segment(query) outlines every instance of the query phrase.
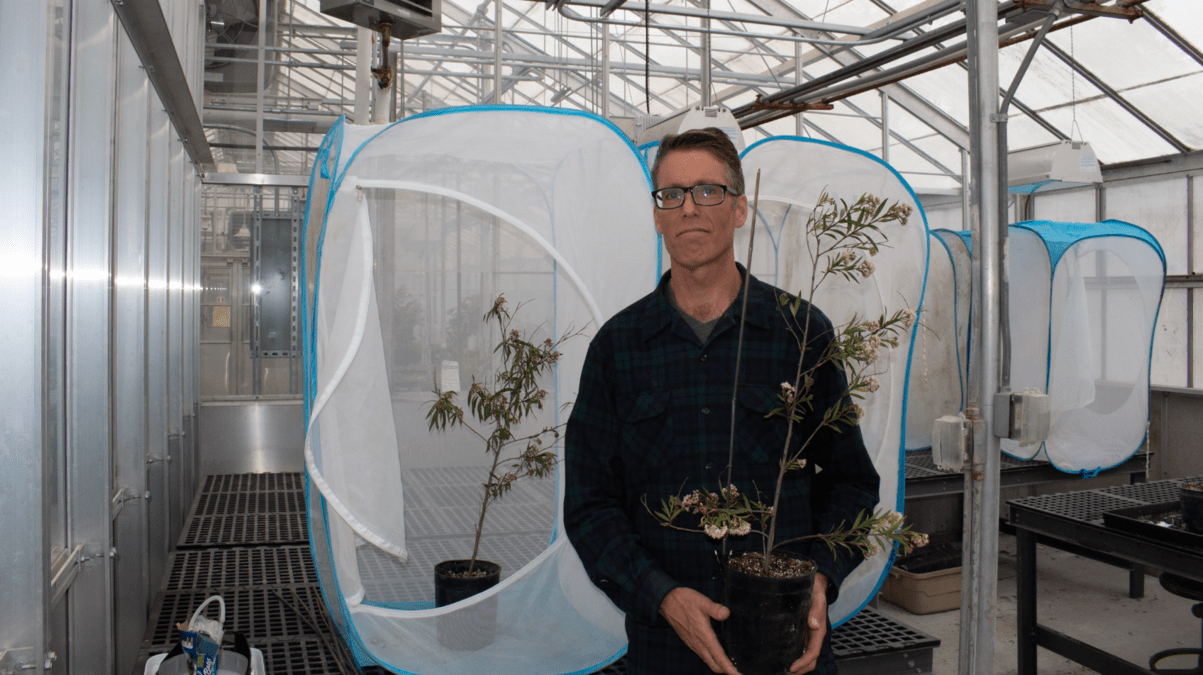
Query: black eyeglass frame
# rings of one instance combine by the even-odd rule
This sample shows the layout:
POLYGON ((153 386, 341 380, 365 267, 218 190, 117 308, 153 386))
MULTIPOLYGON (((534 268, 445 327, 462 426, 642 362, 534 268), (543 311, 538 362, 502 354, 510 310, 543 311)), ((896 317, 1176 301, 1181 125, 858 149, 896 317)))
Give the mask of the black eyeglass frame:
POLYGON ((699 184, 687 188, 679 187, 671 187, 661 188, 652 192, 652 196, 657 208, 664 210, 669 210, 683 207, 685 202, 683 195, 681 203, 674 206, 663 206, 664 199, 662 193, 667 190, 683 190, 688 193, 696 206, 715 206, 720 205, 725 202, 725 198, 729 194, 736 197, 741 196, 727 186, 719 184, 699 184), (713 204, 703 204, 699 203, 695 191, 700 188, 719 188, 722 192, 722 198, 713 204))

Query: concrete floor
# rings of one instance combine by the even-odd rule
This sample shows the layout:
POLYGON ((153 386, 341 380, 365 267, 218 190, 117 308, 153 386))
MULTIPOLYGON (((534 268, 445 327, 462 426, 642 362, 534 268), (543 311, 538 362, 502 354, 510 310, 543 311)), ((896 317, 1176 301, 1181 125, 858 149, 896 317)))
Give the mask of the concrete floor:
MULTIPOLYGON (((1150 655, 1163 649, 1201 646, 1201 622, 1190 613, 1193 601, 1173 595, 1161 587, 1155 576, 1146 577, 1145 598, 1136 600, 1128 598, 1128 571, 1040 545, 1038 549, 1038 622, 1145 667, 1150 655)), ((998 598, 995 638, 994 674, 1001 675, 1017 674, 1016 620, 1015 537, 1000 535, 998 598)), ((882 601, 878 610, 895 619, 940 639, 942 645, 934 651, 933 675, 957 675, 960 610, 924 615, 915 615, 898 606, 882 601)), ((1063 675, 1095 672, 1041 648, 1036 656, 1040 675, 1063 675)), ((1160 668, 1192 668, 1196 661, 1188 658, 1160 662, 1160 668)))

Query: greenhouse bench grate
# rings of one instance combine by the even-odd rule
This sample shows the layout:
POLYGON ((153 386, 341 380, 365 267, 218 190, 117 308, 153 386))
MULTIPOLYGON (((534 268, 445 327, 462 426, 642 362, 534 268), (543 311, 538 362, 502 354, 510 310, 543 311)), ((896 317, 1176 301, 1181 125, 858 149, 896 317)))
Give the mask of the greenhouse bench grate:
MULTIPOLYGON (((931 673, 934 649, 940 645, 939 640, 885 616, 870 607, 865 607, 857 615, 834 630, 832 637, 832 645, 840 675, 895 675, 931 673)), ((626 675, 625 658, 597 672, 597 675, 626 675)))

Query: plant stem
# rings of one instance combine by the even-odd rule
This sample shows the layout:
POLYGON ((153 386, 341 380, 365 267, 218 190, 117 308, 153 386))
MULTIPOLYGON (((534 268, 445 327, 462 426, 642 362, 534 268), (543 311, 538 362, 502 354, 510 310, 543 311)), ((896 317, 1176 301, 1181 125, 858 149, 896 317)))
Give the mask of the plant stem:
MULTIPOLYGON (((750 279, 743 279, 743 295, 741 309, 736 358, 733 379, 733 391, 731 405, 731 425, 729 445, 729 454, 727 466, 727 486, 732 484, 733 472, 736 416, 739 385, 739 376, 747 306, 750 287, 750 279)), ((746 271, 746 277, 751 277, 751 270, 756 221, 758 206, 758 198, 760 179, 760 170, 758 168, 755 181, 746 271)), ((722 553, 725 557, 727 551, 727 542, 724 536, 722 543, 722 553)))
POLYGON ((468 573, 471 574, 477 559, 483 531, 483 525, 486 515, 488 507, 493 499, 489 494, 489 486, 493 484, 496 480, 496 471, 500 461, 500 448, 498 448, 490 453, 493 455, 493 461, 485 488, 486 495, 482 501, 477 524, 476 523, 474 546, 469 566, 468 573))

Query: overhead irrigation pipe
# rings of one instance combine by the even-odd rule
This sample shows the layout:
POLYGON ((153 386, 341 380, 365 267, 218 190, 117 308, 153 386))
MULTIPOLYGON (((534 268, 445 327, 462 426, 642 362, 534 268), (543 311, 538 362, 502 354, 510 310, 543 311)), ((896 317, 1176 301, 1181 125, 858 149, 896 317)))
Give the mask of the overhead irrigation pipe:
MULTIPOLYGON (((862 74, 917 51, 933 47, 939 43, 965 31, 965 21, 958 21, 856 63, 765 99, 766 102, 830 102, 875 89, 965 59, 968 52, 968 41, 906 63, 879 71, 849 82, 850 77, 862 74)), ((758 111, 749 103, 732 111, 745 130, 783 116, 777 111, 758 111)), ((1003 35, 1006 39, 1023 33, 1045 18, 1041 15, 1031 15, 1026 22, 1021 14, 1014 23, 1008 24, 1003 35)))
MULTIPOLYGON (((772 40, 847 47, 870 45, 890 40, 901 40, 900 35, 910 29, 879 34, 862 28, 753 15, 728 12, 712 11, 710 18, 733 22, 784 27, 795 31, 814 30, 865 36, 860 39, 851 40, 807 37, 799 34, 777 34, 755 33, 739 30, 705 28, 704 26, 672 25, 652 23, 651 26, 665 31, 694 32, 733 36, 748 39, 772 40)), ((631 3, 623 6, 624 10, 691 17, 705 19, 705 11, 669 5, 658 5, 646 3, 631 3)), ((621 21, 609 18, 595 18, 578 13, 566 5, 559 6, 559 12, 568 19, 583 22, 638 28, 646 26, 644 21, 621 21)), ((599 7, 600 3, 588 1, 572 3, 590 7, 599 7)))
MULTIPOLYGON (((939 28, 849 66, 767 98, 765 102, 821 102, 830 103, 948 65, 967 59, 966 43, 924 58, 927 68, 908 69, 906 65, 889 71, 892 77, 865 78, 817 93, 813 93, 821 85, 843 80, 927 47, 941 48, 938 43, 962 33, 966 22, 958 21, 939 28)), ((1012 13, 1003 28, 999 47, 1007 47, 1034 38, 1038 31, 1030 29, 1047 18, 1047 10, 1041 6, 1038 13, 1032 12, 1030 21, 1020 23, 1019 19, 1028 13, 1012 14, 1018 9, 1033 9, 1033 3, 1046 0, 1026 0, 1026 4, 1006 3, 999 6, 1000 19, 1006 13, 1012 13)), ((1114 13, 1084 13, 1051 26, 1047 32, 1055 32, 1100 16, 1130 19, 1133 6, 1140 4, 1147 0, 1120 0, 1114 13)), ((747 104, 732 110, 744 130, 784 117, 789 113, 756 110, 747 104)))

